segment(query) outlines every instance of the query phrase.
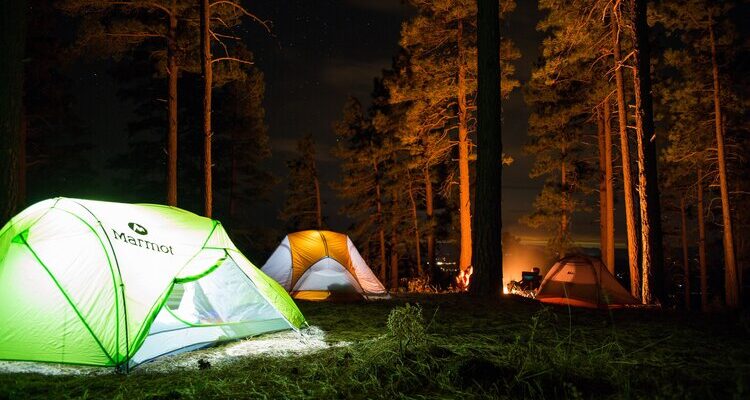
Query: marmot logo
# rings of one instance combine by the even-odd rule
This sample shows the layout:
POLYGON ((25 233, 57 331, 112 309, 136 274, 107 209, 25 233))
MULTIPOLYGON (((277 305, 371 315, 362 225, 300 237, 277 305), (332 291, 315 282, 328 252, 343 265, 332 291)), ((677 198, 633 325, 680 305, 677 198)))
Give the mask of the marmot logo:
POLYGON ((147 235, 148 233, 147 229, 141 225, 140 224, 131 222, 132 223, 128 223, 129 228, 136 233, 142 235, 147 235))

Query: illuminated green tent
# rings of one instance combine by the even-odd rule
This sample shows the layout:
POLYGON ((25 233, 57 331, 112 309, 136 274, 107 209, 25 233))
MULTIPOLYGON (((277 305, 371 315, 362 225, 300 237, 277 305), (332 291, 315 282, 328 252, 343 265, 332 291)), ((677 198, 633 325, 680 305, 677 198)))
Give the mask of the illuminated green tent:
POLYGON ((0 230, 0 359, 65 363, 123 367, 141 363, 161 355, 203 347, 214 343, 268 332, 301 327, 305 322, 299 310, 284 289, 250 263, 234 246, 219 222, 174 207, 146 204, 136 205, 62 198, 41 201, 21 212, 0 230))

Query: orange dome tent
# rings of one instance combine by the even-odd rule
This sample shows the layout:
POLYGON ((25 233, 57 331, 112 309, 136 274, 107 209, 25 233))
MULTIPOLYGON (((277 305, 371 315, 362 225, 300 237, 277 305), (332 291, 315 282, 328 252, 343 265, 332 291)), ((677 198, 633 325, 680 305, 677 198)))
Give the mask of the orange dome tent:
POLYGON ((543 303, 592 308, 616 308, 639 303, 616 279, 608 270, 600 259, 582 255, 576 255, 563 258, 554 265, 546 275, 535 298, 543 303))
POLYGON ((328 231, 308 230, 288 234, 263 267, 262 271, 278 282, 296 299, 313 300, 357 300, 389 297, 388 293, 361 256, 350 239, 344 234, 328 231))

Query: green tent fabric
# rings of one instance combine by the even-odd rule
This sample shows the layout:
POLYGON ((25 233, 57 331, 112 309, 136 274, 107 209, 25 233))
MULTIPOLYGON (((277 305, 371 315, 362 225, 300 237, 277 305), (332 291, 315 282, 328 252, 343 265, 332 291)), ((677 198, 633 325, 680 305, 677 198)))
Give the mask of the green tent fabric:
POLYGON ((238 251, 219 222, 173 207, 148 204, 129 204, 62 198, 55 198, 37 203, 17 215, 0 230, 0 359, 110 366, 131 366, 164 354, 196 348, 227 340, 274 331, 301 327, 306 321, 293 301, 281 286, 259 270, 238 251))

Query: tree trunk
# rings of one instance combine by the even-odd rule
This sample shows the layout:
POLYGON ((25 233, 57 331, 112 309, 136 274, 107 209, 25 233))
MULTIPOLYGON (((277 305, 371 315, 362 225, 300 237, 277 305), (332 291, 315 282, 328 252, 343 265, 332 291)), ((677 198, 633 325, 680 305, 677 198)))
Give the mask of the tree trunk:
POLYGON ((321 198, 319 180, 316 171, 314 179, 314 185, 316 197, 316 215, 317 229, 323 229, 322 216, 322 211, 321 198))
POLYGON ((723 238, 725 269, 725 302, 728 307, 735 308, 740 306, 739 290, 738 283, 733 238, 731 211, 728 190, 724 135, 722 127, 722 112, 720 98, 720 86, 712 15, 709 14, 708 26, 711 50, 714 107, 715 117, 715 129, 717 144, 717 152, 719 171, 721 200, 722 206, 723 238))
MULTIPOLYGON (((632 189, 630 163, 629 140, 627 130, 626 107, 624 89, 624 82, 621 64, 621 46, 617 18, 613 18, 611 23, 613 39, 613 47, 617 97, 619 130, 622 166, 626 221, 631 294, 636 298, 640 298, 640 288, 638 258, 638 239, 632 189)), ((615 8, 613 13, 617 14, 619 10, 615 8)))
POLYGON ((168 118, 167 159, 167 204, 171 206, 177 206, 177 174, 178 132, 178 112, 177 103, 178 89, 177 85, 178 81, 179 68, 177 64, 177 29, 176 0, 172 0, 170 8, 169 17, 168 48, 167 58, 168 78, 168 118))
POLYGON ((706 312, 708 308, 708 288, 707 271, 706 248, 706 237, 704 216, 703 183, 703 176, 702 169, 700 166, 698 170, 697 193, 697 210, 699 234, 699 254, 700 274, 701 296, 701 309, 706 312))
POLYGON ((597 132, 599 155, 599 200, 600 222, 600 250, 602 260, 605 260, 608 253, 607 247, 608 243, 607 230, 608 222, 607 205, 607 201, 606 164, 606 151, 604 125, 605 121, 602 109, 597 108, 597 132))
POLYGON ((682 249, 683 261, 684 287, 684 296, 685 308, 689 310, 690 308, 690 282, 689 259, 687 235, 687 229, 685 205, 685 200, 683 196, 680 200, 681 228, 682 249))
POLYGON ((212 216, 213 201, 212 184, 212 140, 211 119, 212 85, 212 59, 210 45, 210 11, 209 0, 201 0, 200 11, 201 46, 202 70, 204 81, 203 115, 204 153, 204 215, 210 219, 212 216))
POLYGON ((0 227, 18 212, 20 188, 19 187, 20 155, 23 94, 23 64, 25 45, 25 26, 26 0, 17 1, 2 1, 0 7, 0 87, 0 144, 0 227))
POLYGON ((647 12, 647 0, 630 0, 634 10, 632 14, 635 34, 636 65, 634 69, 634 81, 636 104, 635 112, 636 116, 639 175, 639 191, 641 218, 641 238, 643 285, 643 303, 648 304, 656 300, 662 303, 667 302, 663 265, 663 254, 660 204, 658 182, 656 136, 654 128, 650 70, 650 47, 648 35, 647 12))
POLYGON ((472 258, 472 245, 470 195, 469 156, 469 145, 466 97, 466 80, 465 82, 466 68, 463 56, 463 30, 462 21, 458 22, 458 80, 457 84, 458 120, 459 179, 459 203, 460 231, 460 247, 459 266, 462 277, 471 264, 472 258))
MULTIPOLYGON (((398 243, 396 218, 394 214, 391 224, 391 237, 390 260, 390 287, 392 291, 397 292, 398 290, 399 275, 398 264, 399 259, 398 252, 398 243)), ((393 209, 395 214, 397 202, 397 194, 394 193, 393 209)))
POLYGON ((408 181, 409 180, 408 188, 408 192, 411 206, 414 234, 416 256, 417 270, 417 276, 422 277, 423 273, 420 245, 421 245, 419 225, 418 218, 417 203, 416 203, 413 191, 413 184, 409 173, 408 181))
POLYGON ((235 220, 234 218, 236 214, 237 204, 237 186, 238 166, 237 158, 239 155, 235 148, 238 145, 239 141, 236 136, 236 131, 232 131, 231 145, 230 149, 231 164, 229 194, 229 218, 230 226, 234 226, 233 224, 235 220))
POLYGON ((435 278, 437 273, 437 269, 435 263, 435 229, 433 197, 433 189, 429 167, 425 167, 424 171, 425 189, 425 210, 429 225, 426 241, 427 241, 427 260, 429 271, 429 276, 432 281, 435 278))
POLYGON ((647 190, 648 184, 646 177, 646 166, 642 122, 642 117, 639 111, 641 107, 640 91, 639 80, 637 75, 638 68, 634 67, 633 74, 635 97, 635 108, 634 115, 636 123, 636 140, 638 175, 638 188, 637 192, 639 200, 641 244, 641 267, 642 279, 641 283, 642 301, 643 304, 649 304, 654 300, 654 296, 652 279, 653 275, 652 266, 652 252, 651 223, 648 212, 649 207, 648 202, 648 194, 647 190))
POLYGON ((477 162, 477 173, 474 222, 476 239, 474 243, 474 270, 470 288, 472 295, 499 296, 501 293, 503 259, 502 258, 502 152, 500 79, 501 75, 499 54, 500 42, 499 19, 499 2, 492 0, 477 0, 478 13, 477 18, 478 75, 477 114, 478 131, 477 162))
POLYGON ((604 118, 605 148, 605 172, 606 194, 606 207, 607 221, 606 232, 607 252, 605 260, 608 269, 614 276, 615 272, 615 239, 614 235, 615 231, 614 218, 614 200, 612 146, 611 115, 610 102, 609 97, 605 100, 603 108, 604 118))
POLYGON ((22 103, 21 108, 21 119, 19 133, 18 168, 18 194, 17 207, 19 211, 25 206, 27 195, 27 118, 24 105, 22 103))
POLYGON ((382 207, 381 187, 379 181, 379 170, 377 161, 373 161, 374 181, 376 196, 376 204, 378 224, 378 229, 380 249, 380 263, 379 278, 381 282, 386 282, 386 272, 387 268, 386 259, 386 248, 384 226, 384 221, 382 207))
POLYGON ((563 159, 560 164, 560 169, 561 177, 560 175, 561 198, 560 211, 559 244, 558 258, 564 257, 567 249, 567 240, 568 214, 569 202, 568 195, 567 168, 565 158, 565 151, 566 146, 563 146, 563 159))

